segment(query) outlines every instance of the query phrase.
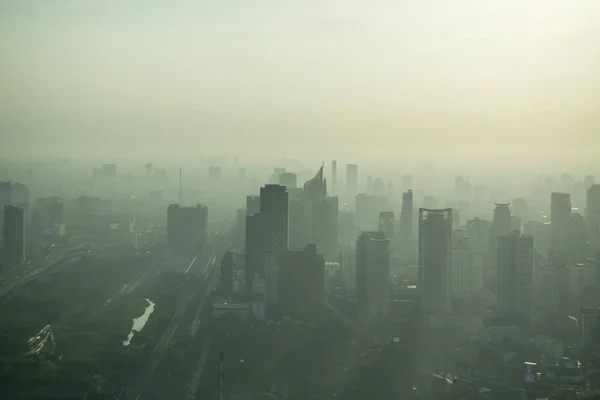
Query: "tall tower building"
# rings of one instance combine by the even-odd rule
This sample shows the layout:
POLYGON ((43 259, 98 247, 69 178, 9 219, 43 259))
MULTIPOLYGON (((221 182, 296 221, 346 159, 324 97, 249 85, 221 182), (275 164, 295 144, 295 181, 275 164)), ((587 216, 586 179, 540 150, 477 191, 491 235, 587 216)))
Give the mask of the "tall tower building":
POLYGON ((463 236, 458 236, 452 246, 451 277, 452 285, 452 298, 467 299, 473 298, 482 288, 483 280, 483 257, 478 254, 474 254, 469 247, 468 242, 468 238, 463 236))
POLYGON ((352 200, 357 193, 358 187, 358 165, 354 164, 347 164, 346 169, 346 177, 347 195, 352 200))
POLYGON ((254 279, 255 275, 264 277, 264 268, 265 234, 265 225, 264 216, 258 213, 246 216, 245 237, 245 255, 246 259, 245 266, 245 287, 247 299, 253 299, 254 279))
POLYGON ((332 162, 332 192, 333 194, 337 194, 337 162, 338 161, 334 160, 332 162))
POLYGON ((289 245, 288 206, 288 194, 285 187, 280 185, 268 184, 261 188, 260 193, 260 209, 264 219, 265 228, 264 237, 265 248, 264 255, 264 272, 267 285, 267 301, 272 304, 278 302, 278 259, 281 252, 287 250, 289 245))
POLYGON ((250 195, 246 197, 246 212, 248 216, 260 213, 261 209, 260 207, 261 203, 260 200, 260 196, 258 196, 250 195))
POLYGON ((413 216, 414 212, 413 197, 413 193, 411 188, 402 194, 402 206, 400 220, 400 240, 401 254, 404 259, 408 258, 414 247, 414 236, 413 232, 414 220, 413 216))
POLYGON ((509 207, 509 203, 496 203, 495 206, 490 237, 491 242, 490 245, 492 266, 496 269, 498 261, 497 259, 498 251, 498 238, 503 235, 508 235, 511 231, 511 211, 509 207))
POLYGON ((418 288, 421 298, 421 305, 426 313, 443 314, 450 312, 451 300, 451 243, 452 221, 452 209, 431 209, 419 208, 419 231, 418 250, 419 258, 418 262, 419 268, 418 288))
POLYGON ((590 350, 596 348, 600 345, 599 340, 599 333, 600 309, 596 308, 586 308, 582 306, 580 307, 579 324, 579 345, 580 355, 585 355, 590 350))
POLYGON ((585 215, 585 219, 590 247, 592 257, 593 256, 600 252, 600 184, 593 184, 587 191, 587 195, 585 215))
POLYGON ((369 320, 384 318, 388 313, 391 301, 390 274, 390 241, 383 232, 362 232, 357 241, 356 246, 356 288, 359 305, 359 312, 362 318, 369 320))
POLYGON ((490 241, 490 225, 488 221, 477 217, 467 221, 466 227, 467 229, 468 246, 474 254, 486 255, 489 253, 490 241))
POLYGON ((551 197, 551 247, 555 250, 567 251, 567 247, 566 245, 571 215, 571 202, 569 193, 562 193, 552 192, 551 197))
POLYGON ((4 205, 3 212, 4 225, 3 226, 3 232, 4 242, 3 255, 6 260, 11 263, 22 262, 26 261, 26 229, 25 212, 23 208, 11 205, 4 205))
POLYGON ((499 313, 504 317, 517 319, 525 328, 530 325, 533 309, 532 305, 533 285, 533 237, 523 236, 515 230, 506 235, 501 235, 498 239, 498 259, 497 286, 498 290, 497 307, 499 313))

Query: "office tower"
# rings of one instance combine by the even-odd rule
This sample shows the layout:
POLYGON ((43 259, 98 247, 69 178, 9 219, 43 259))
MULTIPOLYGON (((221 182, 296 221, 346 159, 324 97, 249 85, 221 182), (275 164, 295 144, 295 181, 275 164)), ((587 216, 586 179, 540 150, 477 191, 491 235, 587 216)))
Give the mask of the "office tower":
POLYGON ((531 321, 532 313, 533 269, 533 237, 523 236, 516 230, 506 235, 499 236, 498 245, 497 300, 497 310, 503 317, 514 318, 520 322, 523 327, 528 327, 531 321))
POLYGON ((421 298, 421 306, 426 313, 443 314, 450 312, 451 300, 451 247, 452 209, 431 209, 419 208, 419 224, 418 257, 419 273, 418 288, 421 298))
POLYGON ((297 188, 297 175, 293 173, 289 172, 286 172, 279 175, 279 184, 286 187, 288 189, 293 189, 297 188))
POLYGON ((4 181, 0 182, 0 206, 8 205, 13 203, 12 196, 12 183, 9 181, 4 181))
POLYGON ((234 256, 232 251, 226 251, 221 261, 220 270, 220 289, 222 293, 226 295, 233 293, 234 267, 234 256))
POLYGON ((347 164, 346 169, 346 181, 347 193, 348 197, 352 199, 357 194, 358 186, 358 165, 354 164, 347 164))
POLYGON ((525 200, 521 198, 515 198, 512 202, 511 210, 511 214, 521 219, 521 223, 525 223, 530 220, 528 206, 525 200))
POLYGON ((402 189, 405 191, 411 190, 413 188, 412 175, 403 175, 402 182, 402 189))
POLYGON ((152 177, 153 169, 153 163, 149 162, 145 164, 145 174, 146 178, 150 178, 152 177))
POLYGON ((560 287, 559 270, 546 265, 540 268, 537 268, 534 272, 535 277, 534 282, 536 308, 542 311, 553 313, 558 312, 560 302, 560 287))
POLYGON ((194 207, 184 207, 177 204, 172 204, 168 207, 167 214, 167 236, 171 254, 187 256, 202 251, 207 240, 208 232, 208 209, 206 206, 198 205, 194 207))
POLYGON ((337 162, 338 161, 334 160, 332 162, 332 193, 335 194, 337 193, 337 162))
POLYGON ((239 208, 236 212, 235 242, 234 240, 236 249, 245 249, 246 222, 247 213, 245 208, 239 208))
POLYGON ((394 228, 395 222, 394 213, 391 211, 381 211, 379 214, 379 231, 384 233, 388 239, 393 239, 395 236, 394 228))
POLYGON ((402 206, 400 220, 400 239, 401 253, 403 258, 406 259, 414 247, 414 239, 413 230, 414 220, 413 216, 414 212, 413 197, 413 193, 411 188, 402 194, 402 206))
POLYGON ((551 195, 551 237, 550 235, 552 249, 566 251, 566 245, 568 230, 569 220, 571 216, 571 208, 570 194, 553 192, 551 195))
POLYGON ((355 214, 349 211, 342 211, 339 215, 339 223, 340 245, 343 247, 353 247, 356 239, 355 218, 355 214))
POLYGON ((317 252, 317 246, 313 244, 307 244, 304 249, 287 250, 282 252, 279 259, 279 304, 285 315, 304 320, 311 320, 320 317, 324 309, 325 263, 324 257, 317 252))
POLYGON ((209 179, 216 182, 220 181, 222 176, 222 168, 219 166, 209 166, 208 175, 209 175, 209 179))
POLYGON ((600 344, 599 325, 598 323, 600 319, 600 309, 596 308, 585 308, 584 306, 580 306, 579 321, 579 346, 580 356, 584 356, 591 350, 597 348, 600 344))
POLYGON ((246 180, 247 173, 247 169, 243 167, 240 167, 238 171, 238 179, 244 181, 242 180, 246 180))
POLYGON ((390 241, 383 232, 361 232, 356 244, 356 286, 357 296, 359 303, 359 314, 361 318, 367 320, 380 319, 386 316, 389 310, 391 299, 390 276, 390 241))
POLYGON ((324 255, 326 260, 330 261, 337 260, 339 256, 339 206, 337 197, 327 197, 317 203, 315 209, 316 216, 313 220, 314 225, 311 231, 313 236, 313 243, 317 244, 319 251, 324 255))
POLYGON ((254 280, 255 276, 264 276, 264 271, 265 231, 265 220, 263 215, 259 213, 255 213, 246 215, 245 232, 245 255, 246 259, 245 266, 245 276, 246 294, 249 299, 253 297, 254 280))
POLYGON ((468 245, 472 252, 476 254, 485 255, 489 254, 490 242, 490 222, 477 217, 467 221, 466 230, 468 241, 468 245))
POLYGON ((278 287, 278 277, 277 273, 279 253, 288 249, 289 240, 288 209, 288 194, 284 186, 271 184, 268 184, 260 189, 260 209, 263 216, 265 225, 264 240, 265 249, 264 254, 264 274, 267 285, 267 300, 269 304, 277 303, 278 287))
POLYGON ((497 267, 498 243, 498 239, 500 236, 507 235, 511 232, 511 211, 508 203, 495 203, 495 207, 494 211, 490 237, 491 242, 490 246, 492 266, 495 268, 497 267))
POLYGON ((521 218, 515 215, 511 215, 511 231, 521 231, 522 226, 522 222, 521 218))
POLYGON ((260 208, 261 203, 260 198, 260 196, 259 196, 250 195, 246 197, 246 209, 247 215, 252 215, 260 213, 261 209, 260 208))
POLYGON ((4 205, 3 212, 3 238, 4 236, 3 258, 10 263, 23 262, 26 260, 26 227, 25 212, 21 207, 10 205, 4 205))
POLYGON ((594 184, 587 190, 587 194, 585 216, 585 222, 586 222, 589 244, 592 257, 600 251, 600 184, 594 184))
POLYGON ((483 257, 478 254, 474 254, 469 247, 467 237, 461 236, 453 239, 451 258, 451 278, 452 298, 459 299, 471 299, 482 290, 483 283, 483 257))
POLYGON ((567 221, 565 240, 565 249, 567 261, 571 264, 584 262, 587 257, 587 236, 585 220, 582 214, 578 212, 572 212, 567 221))

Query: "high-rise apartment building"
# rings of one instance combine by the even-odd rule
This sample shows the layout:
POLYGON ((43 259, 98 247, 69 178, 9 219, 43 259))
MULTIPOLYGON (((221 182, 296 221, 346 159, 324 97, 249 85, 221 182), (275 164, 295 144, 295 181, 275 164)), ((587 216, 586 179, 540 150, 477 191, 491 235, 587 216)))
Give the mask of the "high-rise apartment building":
POLYGON ((584 356, 588 351, 598 347, 600 344, 600 334, 599 330, 600 326, 599 324, 600 318, 600 309, 596 308, 586 308, 581 305, 580 310, 578 323, 579 327, 579 344, 580 356, 584 356))
POLYGON ((451 243, 452 221, 452 209, 431 209, 419 208, 419 225, 418 256, 419 273, 418 288, 421 299, 421 307, 426 313, 445 314, 450 311, 451 303, 451 243))
POLYGON ((402 194, 402 206, 400 220, 400 251, 403 259, 405 259, 409 257, 414 248, 414 236, 413 232, 414 222, 414 214, 413 193, 411 188, 402 194))
POLYGON ((483 256, 472 252, 468 244, 468 237, 458 237, 452 245, 451 264, 451 279, 452 297, 456 299, 471 299, 481 291, 483 283, 483 256))
POLYGON ((499 236, 498 242, 497 303, 497 310, 502 316, 516 320, 524 327, 528 327, 531 321, 533 309, 533 237, 523 236, 515 230, 506 235, 499 236))
POLYGON ((254 278, 256 274, 264 277, 265 228, 265 223, 264 216, 260 213, 255 213, 246 216, 245 233, 245 285, 246 295, 249 299, 253 299, 254 278))

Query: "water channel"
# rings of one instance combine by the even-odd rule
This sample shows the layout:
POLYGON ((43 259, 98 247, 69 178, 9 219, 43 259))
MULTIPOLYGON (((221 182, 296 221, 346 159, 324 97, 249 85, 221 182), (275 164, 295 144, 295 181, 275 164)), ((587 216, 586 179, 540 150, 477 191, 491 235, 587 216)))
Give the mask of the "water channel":
POLYGON ((123 343, 124 347, 130 345, 132 339, 135 333, 141 331, 147 322, 149 317, 153 312, 155 307, 155 303, 148 299, 146 299, 148 304, 143 314, 138 317, 133 319, 133 325, 131 330, 127 338, 123 343))

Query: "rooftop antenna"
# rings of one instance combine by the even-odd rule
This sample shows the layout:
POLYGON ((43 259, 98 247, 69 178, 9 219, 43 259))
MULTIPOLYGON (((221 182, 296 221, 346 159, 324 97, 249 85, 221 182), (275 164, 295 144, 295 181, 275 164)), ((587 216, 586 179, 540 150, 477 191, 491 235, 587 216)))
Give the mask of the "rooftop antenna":
POLYGON ((183 197, 182 178, 182 169, 180 166, 179 177, 179 189, 178 202, 181 206, 183 203, 183 197))

